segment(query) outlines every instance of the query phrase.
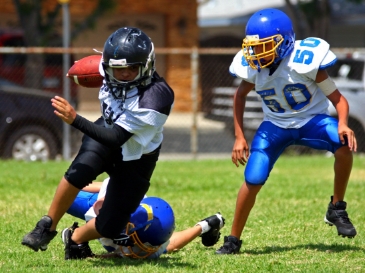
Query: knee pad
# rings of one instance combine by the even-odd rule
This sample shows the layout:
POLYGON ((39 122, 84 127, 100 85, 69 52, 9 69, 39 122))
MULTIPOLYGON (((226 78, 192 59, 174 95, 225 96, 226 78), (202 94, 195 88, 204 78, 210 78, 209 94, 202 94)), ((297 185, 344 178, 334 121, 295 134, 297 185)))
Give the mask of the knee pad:
POLYGON ((267 179, 272 168, 270 161, 267 155, 261 151, 255 151, 251 153, 251 154, 244 172, 245 180, 248 184, 257 185, 264 185, 267 179))

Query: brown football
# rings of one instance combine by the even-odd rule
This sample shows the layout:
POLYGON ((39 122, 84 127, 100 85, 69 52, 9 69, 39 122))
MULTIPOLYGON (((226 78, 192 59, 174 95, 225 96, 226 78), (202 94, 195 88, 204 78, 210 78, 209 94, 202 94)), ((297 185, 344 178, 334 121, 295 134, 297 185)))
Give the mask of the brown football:
POLYGON ((90 55, 79 60, 75 62, 68 72, 66 76, 73 80, 78 84, 82 86, 90 88, 94 88, 101 87, 103 80, 103 76, 99 72, 99 65, 102 55, 90 55))

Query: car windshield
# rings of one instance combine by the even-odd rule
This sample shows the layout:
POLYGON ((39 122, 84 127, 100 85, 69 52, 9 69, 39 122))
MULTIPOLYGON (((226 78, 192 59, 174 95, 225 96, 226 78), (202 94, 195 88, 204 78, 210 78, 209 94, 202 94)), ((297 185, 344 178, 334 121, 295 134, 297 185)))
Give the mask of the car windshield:
POLYGON ((327 69, 327 71, 330 77, 335 78, 345 78, 351 80, 362 81, 363 75, 364 65, 364 61, 360 60, 348 59, 339 59, 335 64, 327 69))

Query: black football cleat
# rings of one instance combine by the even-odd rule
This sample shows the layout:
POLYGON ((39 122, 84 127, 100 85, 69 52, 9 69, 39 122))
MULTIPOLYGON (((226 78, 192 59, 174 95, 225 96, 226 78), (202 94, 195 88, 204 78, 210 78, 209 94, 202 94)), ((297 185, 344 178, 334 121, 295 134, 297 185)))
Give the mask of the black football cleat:
POLYGON ((200 221, 206 221, 210 227, 210 230, 207 232, 199 236, 202 238, 202 244, 207 247, 209 247, 215 245, 218 241, 220 237, 220 229, 223 228, 224 224, 225 224, 225 220, 219 212, 217 214, 213 215, 202 220, 200 221))
POLYGON ((351 238, 355 237, 357 233, 355 228, 350 220, 346 211, 346 202, 342 201, 338 201, 334 206, 332 202, 333 197, 331 197, 331 202, 329 203, 327 212, 324 218, 325 223, 326 223, 331 226, 336 226, 338 233, 339 236, 351 238))
POLYGON ((222 247, 218 249, 215 253, 219 255, 236 254, 238 254, 240 250, 242 244, 242 240, 240 240, 234 236, 225 236, 224 239, 224 243, 222 247))
POLYGON ((50 231, 50 228, 52 224, 52 220, 49 216, 45 215, 41 219, 36 225, 34 229, 29 233, 24 236, 22 241, 21 244, 26 246, 34 250, 34 251, 38 251, 40 249, 41 251, 45 251, 47 249, 48 245, 52 239, 56 236, 57 232, 58 231, 50 231))
POLYGON ((76 228, 78 228, 78 223, 74 221, 74 224, 70 227, 63 230, 61 235, 63 243, 64 243, 65 247, 64 249, 65 253, 65 260, 74 259, 84 259, 89 257, 93 257, 95 256, 92 252, 89 246, 88 242, 85 242, 80 244, 76 244, 71 238, 73 233, 76 228))

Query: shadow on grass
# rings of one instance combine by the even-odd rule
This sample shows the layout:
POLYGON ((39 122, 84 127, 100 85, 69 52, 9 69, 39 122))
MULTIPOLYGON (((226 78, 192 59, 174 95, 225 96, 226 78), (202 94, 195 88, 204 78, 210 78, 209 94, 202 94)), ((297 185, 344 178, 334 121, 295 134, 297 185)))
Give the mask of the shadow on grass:
POLYGON ((277 246, 268 246, 262 249, 263 250, 251 249, 247 249, 241 250, 241 254, 249 254, 254 255, 267 254, 281 252, 290 251, 300 249, 309 250, 320 251, 324 252, 339 253, 345 251, 365 251, 365 248, 355 246, 345 245, 340 245, 336 244, 332 245, 322 244, 305 244, 307 245, 287 246, 289 247, 277 246))
POLYGON ((162 256, 157 259, 139 259, 117 258, 98 258, 88 259, 88 262, 94 263, 94 266, 110 267, 131 266, 136 266, 149 264, 153 266, 158 265, 159 267, 170 268, 177 268, 181 267, 182 268, 197 269, 196 265, 193 265, 188 263, 180 262, 180 258, 170 257, 166 257, 162 256))

